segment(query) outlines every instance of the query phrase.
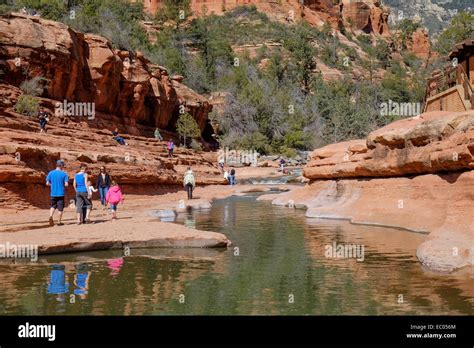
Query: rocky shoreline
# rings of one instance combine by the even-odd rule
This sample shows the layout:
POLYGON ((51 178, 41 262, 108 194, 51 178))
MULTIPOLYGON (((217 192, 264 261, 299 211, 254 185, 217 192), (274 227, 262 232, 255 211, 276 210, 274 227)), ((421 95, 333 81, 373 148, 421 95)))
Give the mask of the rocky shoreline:
POLYGON ((75 209, 66 207, 64 218, 64 226, 49 227, 47 221, 47 211, 39 209, 33 209, 19 214, 10 210, 0 210, 0 219, 9 223, 1 226, 0 231, 0 245, 38 245, 38 255, 44 255, 101 250, 120 250, 150 248, 228 248, 232 243, 224 234, 214 232, 191 229, 178 224, 159 221, 162 216, 160 212, 176 215, 190 210, 209 209, 214 199, 220 199, 234 195, 241 195, 250 192, 264 192, 270 189, 265 187, 252 185, 240 185, 237 189, 219 185, 210 185, 205 187, 199 187, 195 189, 196 200, 185 200, 185 191, 172 192, 157 196, 130 195, 126 200, 125 206, 119 209, 119 220, 111 220, 108 212, 96 209, 92 213, 92 225, 75 225, 75 209))
POLYGON ((263 196, 259 198, 272 200, 273 204, 307 209, 306 216, 311 218, 348 220, 352 223, 392 227, 428 234, 426 240, 417 248, 417 257, 423 265, 438 271, 451 271, 474 264, 474 214, 471 207, 474 196, 474 111, 460 113, 435 112, 395 122, 370 134, 366 139, 330 145, 312 152, 310 163, 304 168, 304 176, 311 180, 308 185, 277 196, 263 196))

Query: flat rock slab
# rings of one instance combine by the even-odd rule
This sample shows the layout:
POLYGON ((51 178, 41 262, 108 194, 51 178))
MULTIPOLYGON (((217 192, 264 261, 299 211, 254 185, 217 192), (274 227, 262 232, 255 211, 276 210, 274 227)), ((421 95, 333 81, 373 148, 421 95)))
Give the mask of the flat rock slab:
POLYGON ((63 226, 59 226, 14 232, 0 232, 0 245, 37 245, 39 254, 51 254, 99 250, 122 249, 126 247, 132 248, 154 248, 158 247, 175 248, 203 248, 226 247, 232 244, 224 234, 197 230, 180 225, 161 222, 154 219, 141 217, 139 218, 125 218, 121 220, 101 222, 84 225, 67 224, 63 226))

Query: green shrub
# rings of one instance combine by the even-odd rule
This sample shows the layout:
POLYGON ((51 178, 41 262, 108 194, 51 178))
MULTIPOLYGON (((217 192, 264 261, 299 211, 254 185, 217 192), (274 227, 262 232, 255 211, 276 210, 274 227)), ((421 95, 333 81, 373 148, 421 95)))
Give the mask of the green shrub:
POLYGON ((391 49, 386 41, 382 39, 378 39, 377 42, 376 46, 374 50, 375 57, 379 60, 383 68, 387 68, 390 64, 391 49))
POLYGON ((202 151, 203 149, 201 143, 200 143, 194 139, 192 139, 191 142, 190 146, 193 150, 198 151, 202 151))
POLYGON ((30 116, 36 116, 38 112, 39 108, 39 100, 36 98, 29 95, 21 94, 23 95, 20 95, 15 106, 15 111, 18 113, 30 116))
POLYGON ((448 53, 452 49, 453 45, 460 42, 473 37, 474 33, 474 15, 467 11, 460 11, 457 15, 453 17, 449 25, 439 36, 435 46, 436 50, 444 55, 448 53))
POLYGON ((19 87, 25 94, 32 96, 40 96, 43 94, 44 88, 43 83, 47 80, 41 76, 36 76, 29 80, 26 80, 21 83, 19 87))
POLYGON ((285 157, 288 158, 293 158, 297 156, 298 155, 297 151, 293 148, 288 147, 284 146, 283 145, 280 149, 280 154, 285 157))

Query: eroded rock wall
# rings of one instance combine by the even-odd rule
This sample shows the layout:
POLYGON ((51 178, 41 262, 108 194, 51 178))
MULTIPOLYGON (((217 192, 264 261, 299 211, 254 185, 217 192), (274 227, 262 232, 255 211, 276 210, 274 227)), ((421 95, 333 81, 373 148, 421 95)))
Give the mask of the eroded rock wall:
POLYGON ((136 125, 154 126, 171 129, 178 118, 180 104, 193 115, 202 130, 206 128, 208 114, 213 108, 206 99, 182 84, 180 79, 169 76, 166 68, 151 63, 141 53, 131 56, 129 52, 114 50, 106 39, 97 35, 79 33, 61 23, 28 16, 14 14, 9 16, 0 17, 0 69, 3 73, 2 80, 11 86, 19 86, 23 81, 39 75, 46 79, 44 97, 59 101, 82 102, 94 102, 97 111, 118 116, 120 123, 128 126, 127 132, 138 135, 139 129, 136 125))
POLYGON ((314 218, 346 219, 356 224, 369 224, 402 228, 410 231, 427 233, 426 241, 417 248, 417 257, 425 266, 442 271, 451 271, 465 266, 474 265, 474 213, 472 209, 474 196, 474 111, 460 113, 444 112, 432 112, 395 122, 373 132, 365 139, 333 144, 314 151, 308 164, 304 169, 304 176, 311 180, 308 186, 279 195, 272 204, 287 205, 291 199, 297 207, 307 208, 306 216, 314 218))

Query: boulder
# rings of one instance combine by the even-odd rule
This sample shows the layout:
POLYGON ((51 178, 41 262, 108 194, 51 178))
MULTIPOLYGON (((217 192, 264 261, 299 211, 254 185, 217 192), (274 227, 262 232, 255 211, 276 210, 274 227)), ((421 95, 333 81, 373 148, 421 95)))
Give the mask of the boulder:
POLYGON ((469 170, 474 168, 474 110, 465 112, 432 112, 394 122, 369 134, 367 139, 356 140, 329 145, 314 151, 311 155, 311 160, 304 169, 304 176, 312 180, 319 179, 361 177, 382 177, 431 174, 449 171, 469 170))

